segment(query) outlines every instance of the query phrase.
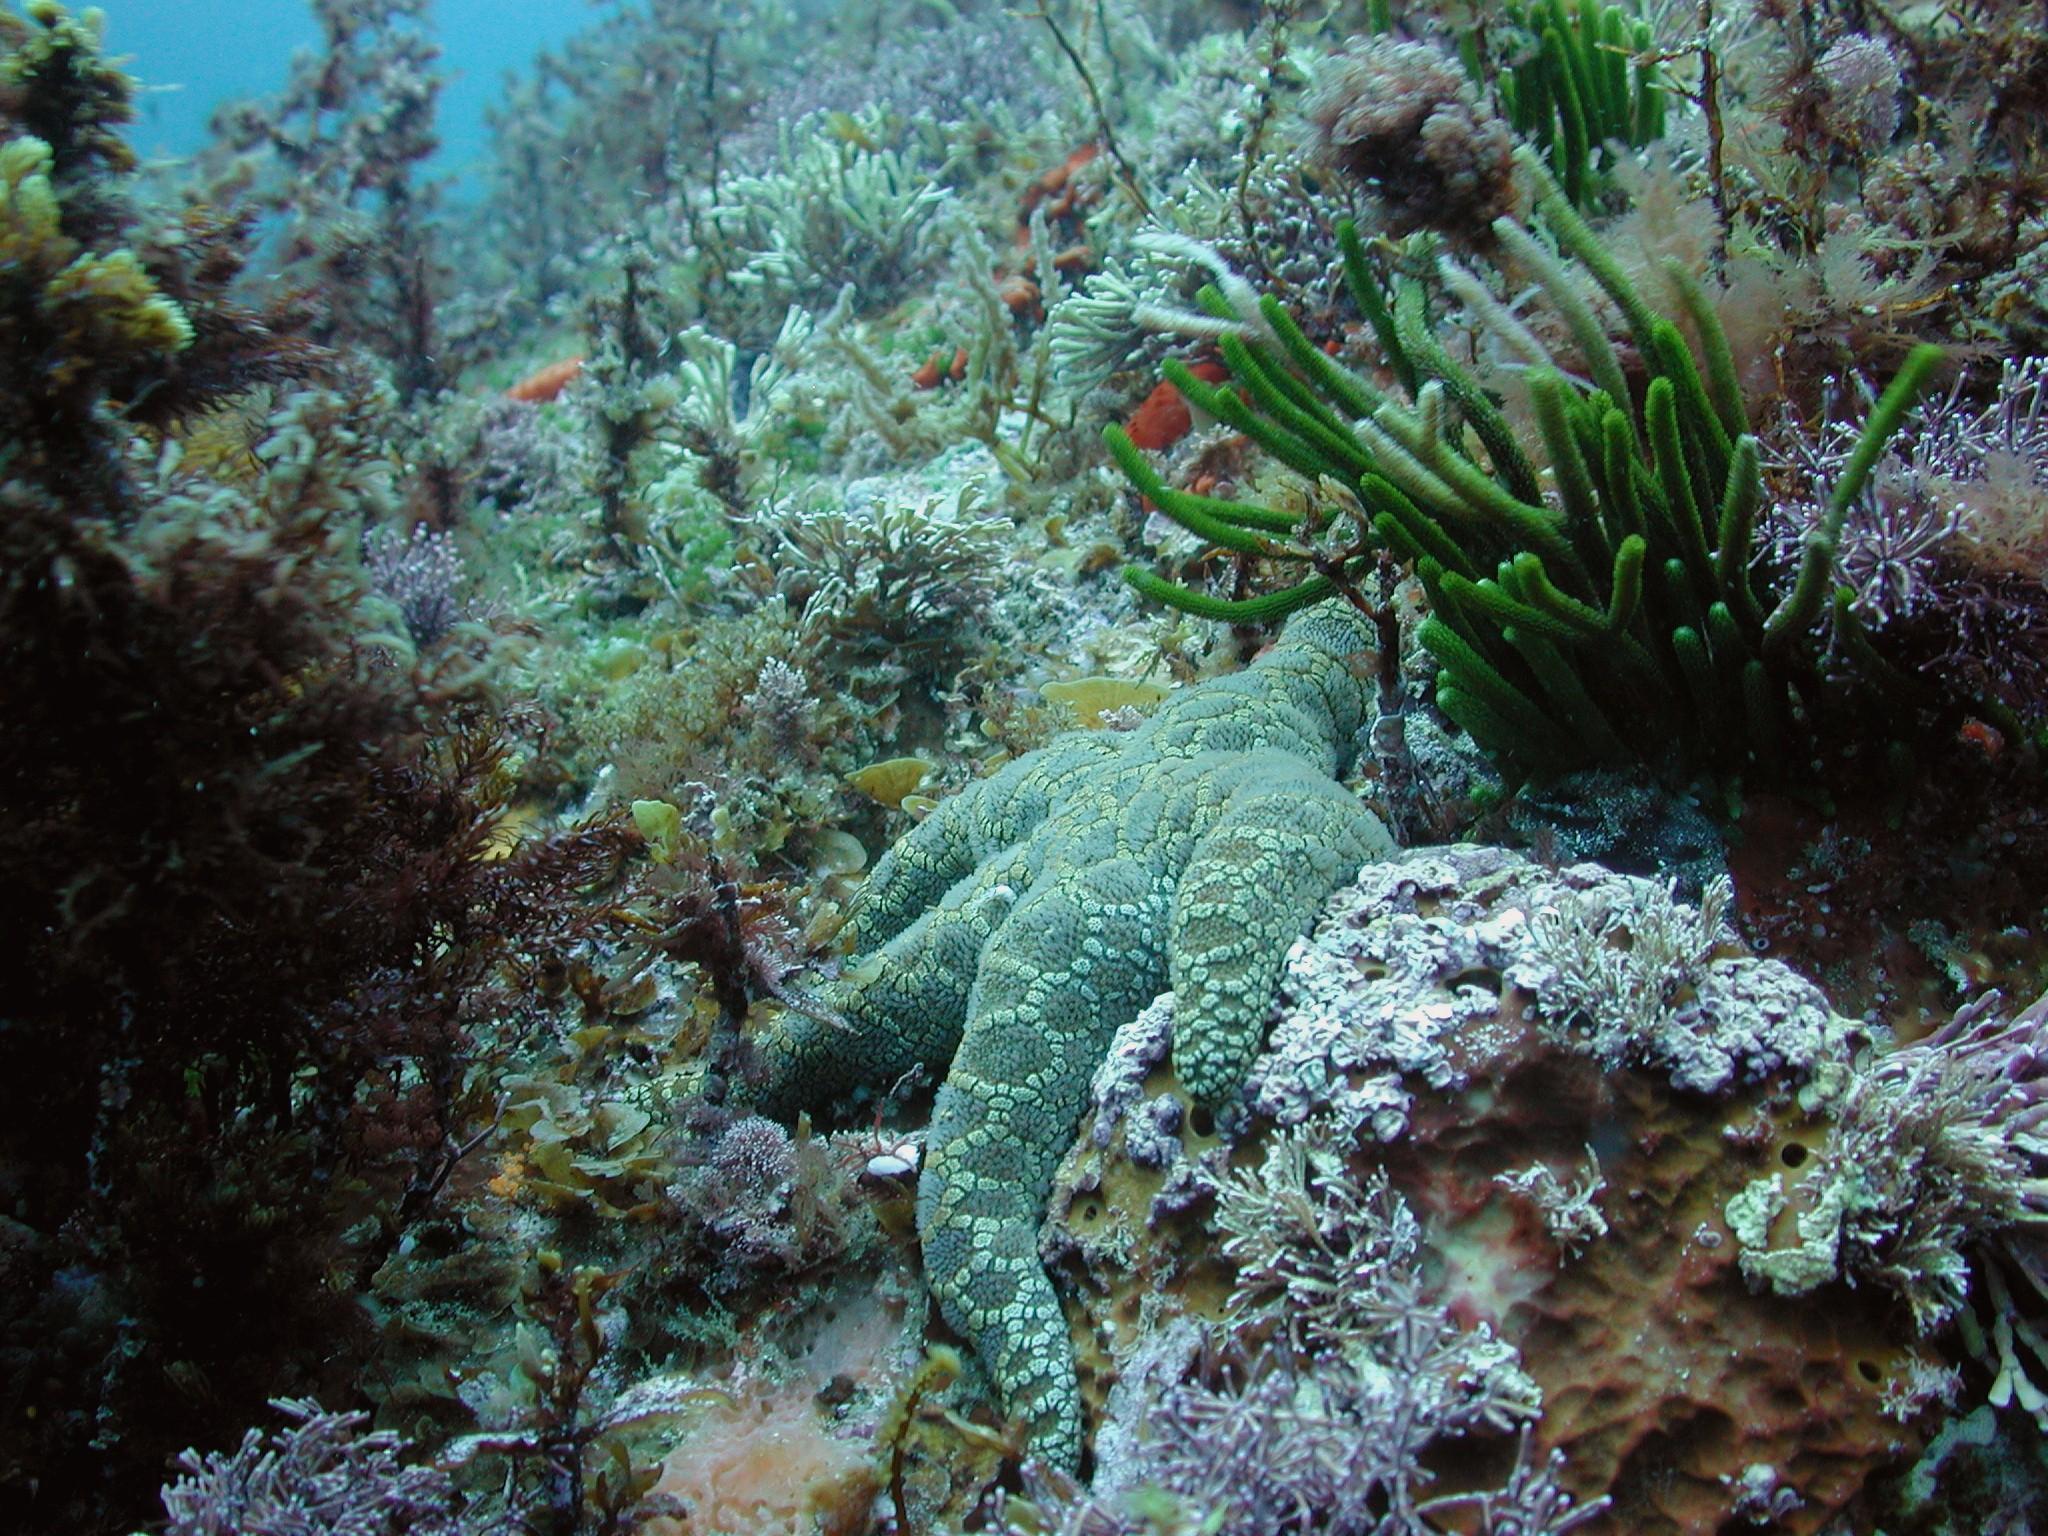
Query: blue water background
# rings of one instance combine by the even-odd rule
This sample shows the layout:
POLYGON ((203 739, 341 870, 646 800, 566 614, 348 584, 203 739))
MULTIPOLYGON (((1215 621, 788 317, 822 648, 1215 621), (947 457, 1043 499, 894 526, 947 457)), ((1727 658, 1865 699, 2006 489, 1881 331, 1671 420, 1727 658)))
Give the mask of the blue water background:
MULTIPOLYGON (((227 101, 274 94, 284 86, 294 51, 315 45, 319 34, 305 0, 99 0, 106 15, 109 52, 130 57, 127 67, 145 86, 131 140, 144 157, 183 157, 205 144, 208 119, 227 101)), ((558 44, 602 16, 611 7, 582 0, 433 0, 429 20, 442 49, 441 66, 447 77, 440 100, 439 124, 443 145, 432 169, 469 178, 490 153, 484 110, 501 95, 505 70, 524 71, 539 50, 558 44)))

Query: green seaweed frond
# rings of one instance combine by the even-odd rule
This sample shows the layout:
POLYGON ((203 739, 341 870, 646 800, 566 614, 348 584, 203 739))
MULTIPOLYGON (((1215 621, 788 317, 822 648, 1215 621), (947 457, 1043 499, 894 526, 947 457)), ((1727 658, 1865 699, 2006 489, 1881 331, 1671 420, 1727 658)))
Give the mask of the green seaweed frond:
MULTIPOLYGON (((1119 427, 1104 432, 1115 460, 1139 492, 1214 549, 1295 572, 1282 591, 1230 598, 1210 596, 1135 567, 1126 576, 1143 595, 1208 618, 1263 623, 1336 592, 1362 603, 1357 587, 1371 563, 1389 557, 1413 566, 1432 609, 1420 638, 1438 664, 1437 704, 1513 774, 1543 777, 1583 767, 1645 763, 1684 777, 1784 773, 1793 725, 1814 719, 1822 685, 1814 638, 1831 590, 1835 542, 1847 508, 1941 355, 1933 346, 1913 352, 1877 407, 1789 593, 1759 591, 1751 557, 1764 481, 1726 338, 1696 278, 1671 274, 1679 306, 1698 342, 1650 306, 1538 157, 1525 148, 1521 163, 1537 189, 1532 223, 1500 222, 1501 262, 1534 283, 1559 313, 1580 354, 1565 366, 1549 358, 1527 328, 1466 299, 1481 323, 1507 325, 1504 341, 1525 363, 1534 439, 1435 338, 1424 284, 1405 275, 1388 287, 1351 225, 1339 227, 1347 281, 1407 398, 1404 404, 1314 345, 1277 301, 1214 285, 1202 291, 1205 310, 1231 327, 1218 341, 1230 381, 1209 385, 1175 362, 1164 371, 1196 408, 1240 431, 1316 487, 1307 514, 1172 489, 1119 427), (1601 288, 1623 317, 1646 377, 1632 389, 1570 266, 1601 288)), ((1443 262, 1436 269, 1458 294, 1482 287, 1470 274, 1443 262)))
MULTIPOLYGON (((1604 188, 1605 146, 1613 141, 1638 148, 1663 136, 1668 84, 1654 59, 1655 37, 1635 5, 1608 4, 1601 0, 1546 0, 1533 4, 1511 4, 1501 7, 1501 19, 1524 38, 1528 54, 1499 75, 1498 88, 1516 132, 1539 145, 1567 199, 1584 207, 1604 188)), ((1485 84, 1484 66, 1476 38, 1461 53, 1476 83, 1485 84)))

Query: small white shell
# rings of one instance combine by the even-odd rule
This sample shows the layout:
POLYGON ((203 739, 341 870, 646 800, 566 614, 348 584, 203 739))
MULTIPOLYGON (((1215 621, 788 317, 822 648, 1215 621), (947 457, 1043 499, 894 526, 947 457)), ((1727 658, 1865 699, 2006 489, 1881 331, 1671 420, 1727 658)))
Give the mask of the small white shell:
POLYGON ((922 1148, 916 1140, 906 1140, 869 1157, 863 1169, 863 1177, 875 1179, 899 1179, 912 1176, 917 1172, 921 1161, 922 1148))

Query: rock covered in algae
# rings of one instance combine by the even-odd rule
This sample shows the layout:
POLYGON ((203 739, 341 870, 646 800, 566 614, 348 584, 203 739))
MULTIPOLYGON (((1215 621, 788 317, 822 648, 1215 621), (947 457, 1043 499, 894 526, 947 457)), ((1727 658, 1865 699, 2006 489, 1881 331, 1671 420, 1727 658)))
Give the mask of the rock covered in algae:
MULTIPOLYGON (((1096 1110, 1057 1178, 1043 1245, 1068 1299, 1091 1427, 1101 1448, 1132 1443, 1131 1406, 1116 1385, 1162 1333, 1194 1321, 1243 1343, 1285 1323, 1229 1310, 1233 1268, 1208 1220, 1224 1170, 1259 1166, 1262 1145, 1305 1128, 1328 1138, 1362 1186, 1379 1177, 1420 1223, 1427 1300, 1462 1330, 1484 1329, 1512 1348, 1542 1396, 1534 1446, 1564 1453, 1563 1483, 1582 1500, 1613 1499, 1583 1530, 1705 1534, 1762 1513, 1784 1531, 1811 1532, 1860 1509, 1871 1478, 1922 1444, 1913 1416, 1939 1363, 1889 1295, 1836 1281, 1797 1298, 1767 1293, 1747 1280, 1726 1205, 1756 1178, 1803 1163, 1828 1132, 1828 1107, 1867 1037, 1785 966, 1749 956, 1729 934, 1650 883, 1586 865, 1553 872, 1503 850, 1464 846, 1407 852, 1367 867, 1290 955, 1268 1040, 1237 1106, 1209 1124, 1168 1064, 1174 1001, 1164 996, 1119 1034, 1095 1083, 1096 1110), (1597 960, 1617 995, 1586 1003, 1583 970, 1597 960)), ((1443 1487, 1497 1483, 1512 1442, 1444 1445, 1443 1487)))

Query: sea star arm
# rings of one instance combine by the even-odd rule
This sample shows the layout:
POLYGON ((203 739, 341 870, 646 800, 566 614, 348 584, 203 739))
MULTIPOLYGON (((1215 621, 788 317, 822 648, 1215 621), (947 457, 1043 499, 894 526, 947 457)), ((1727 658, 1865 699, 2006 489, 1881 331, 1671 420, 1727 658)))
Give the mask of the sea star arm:
POLYGON ((1244 671, 1213 680, 1170 697, 1139 734, 1148 750, 1161 757, 1190 756, 1207 752, 1282 751, 1320 769, 1326 777, 1339 777, 1351 760, 1351 742, 1363 718, 1364 690, 1352 667, 1352 657, 1375 639, 1365 619, 1347 606, 1331 604, 1294 616, 1279 642, 1244 671))
POLYGON ((1163 948, 1171 890, 1158 871, 1134 859, 1116 859, 1069 872, 1020 903, 984 952, 960 1049, 936 1101, 918 1199, 927 1281, 949 1323, 973 1342, 1011 1414, 1027 1427, 1035 1452, 1072 1467, 1080 1453, 1081 1412, 1063 1311, 1037 1252, 1037 1235, 1051 1179, 1085 1109, 1088 1085, 1116 1029, 1164 987, 1163 948))
POLYGON ((873 954, 860 959, 825 996, 837 1017, 788 1013, 756 1039, 758 1089, 754 1096, 760 1112, 786 1119, 803 1110, 841 1104, 858 1088, 887 1086, 919 1066, 942 1079, 959 1044, 971 989, 983 949, 1034 876, 1033 849, 1019 855, 985 862, 873 954))
POLYGON ((1227 803, 1219 820, 1197 844, 1179 883, 1167 938, 1175 1003, 1174 1063, 1179 1078, 1198 1103, 1215 1108, 1234 1095, 1262 1045, 1265 1022, 1291 943, 1310 927, 1328 894, 1367 862, 1393 852, 1393 841, 1381 822, 1348 791, 1291 760, 1261 757, 1242 760, 1244 784, 1227 803))
POLYGON ((861 948, 871 948, 895 937, 960 880, 972 873, 991 853, 1023 841, 1048 817, 1072 783, 1115 754, 1115 740, 1098 735, 1075 735, 1020 758, 947 799, 883 855, 859 891, 851 917, 861 948))

